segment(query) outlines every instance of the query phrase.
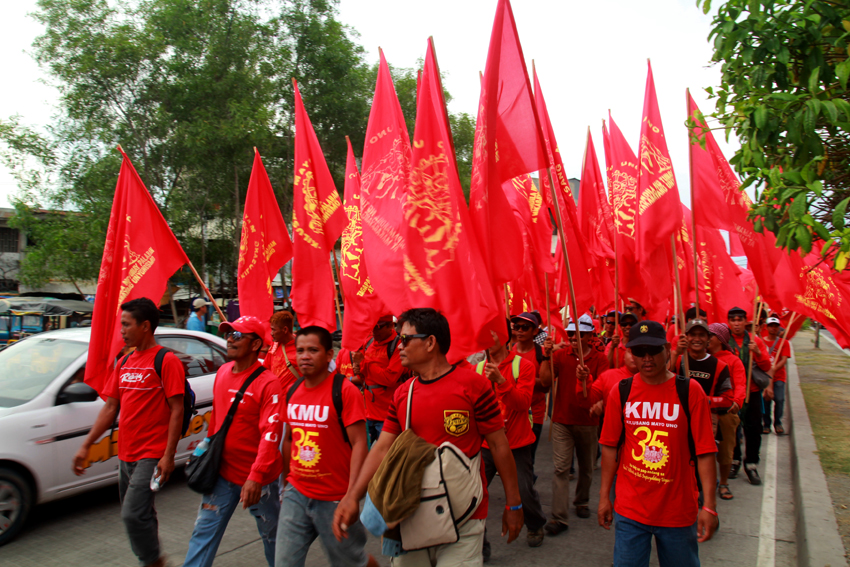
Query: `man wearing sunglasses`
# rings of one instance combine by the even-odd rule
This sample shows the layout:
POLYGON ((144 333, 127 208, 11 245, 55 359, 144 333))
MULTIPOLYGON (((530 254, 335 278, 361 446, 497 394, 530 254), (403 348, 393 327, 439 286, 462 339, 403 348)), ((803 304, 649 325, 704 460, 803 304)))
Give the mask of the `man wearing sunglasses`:
POLYGON ((614 310, 607 313, 604 319, 603 330, 601 337, 603 344, 607 346, 611 341, 616 332, 618 315, 622 318, 622 314, 614 310))
MULTIPOLYGON (((208 567, 212 565, 227 525, 239 503, 254 516, 263 544, 266 559, 270 567, 274 564, 275 545, 280 505, 279 477, 283 467, 280 445, 282 429, 280 414, 281 385, 278 377, 265 369, 247 388, 226 434, 218 480, 212 493, 203 495, 184 565, 188 567, 208 567)), ((234 395, 254 372, 261 368, 258 357, 268 331, 264 323, 254 316, 243 316, 231 323, 225 322, 219 327, 227 338, 227 356, 230 361, 218 370, 214 384, 212 415, 209 431, 212 435, 220 429, 233 402, 234 395)))
POLYGON ((534 465, 535 457, 545 418, 546 406, 546 393, 550 390, 540 385, 540 364, 547 359, 543 352, 543 347, 535 343, 534 339, 540 325, 537 314, 531 312, 526 312, 511 318, 511 330, 514 343, 511 352, 530 362, 534 367, 535 381, 531 403, 531 408, 533 424, 532 429, 535 439, 532 449, 532 466, 534 465))
POLYGON ((549 387, 555 382, 552 420, 554 465, 552 518, 545 528, 548 535, 555 536, 568 529, 569 489, 570 468, 574 453, 578 462, 578 482, 573 503, 576 507, 576 515, 581 518, 590 518, 590 513, 588 505, 597 443, 598 418, 589 412, 592 403, 590 395, 593 381, 609 368, 603 354, 589 345, 595 328, 589 315, 584 314, 579 319, 577 328, 575 321, 571 320, 566 330, 569 340, 569 347, 552 352, 552 341, 548 339, 544 347, 544 354, 552 359, 541 363, 540 380, 543 387, 549 387), (577 354, 581 347, 585 365, 581 365, 577 354))
POLYGON ((381 317, 373 328, 372 337, 363 348, 351 354, 352 368, 354 375, 352 382, 361 385, 365 396, 367 432, 370 446, 376 441, 380 434, 390 403, 403 375, 397 336, 394 326, 394 315, 388 314, 381 317))
POLYGON ((644 567, 649 565, 652 539, 654 535, 660 567, 695 567, 699 565, 698 544, 711 538, 719 523, 716 510, 716 498, 713 490, 705 490, 705 505, 700 509, 690 447, 692 438, 694 459, 703 487, 714 487, 716 478, 714 439, 706 396, 698 382, 677 376, 666 368, 671 354, 664 327, 658 322, 645 320, 632 327, 627 347, 638 362, 640 372, 627 383, 611 389, 600 442, 603 446, 602 475, 598 521, 603 528, 610 529, 613 520, 615 531, 614 564, 620 567, 644 567), (609 496, 616 472, 616 509, 612 508, 609 496), (687 401, 687 412, 681 407, 685 396, 687 401), (627 397, 621 400, 621 394, 625 389, 627 397))
POLYGON ((633 325, 637 323, 639 319, 632 313, 628 312, 622 314, 619 319, 620 332, 613 335, 611 340, 606 347, 605 354, 607 360, 610 368, 617 368, 624 365, 625 345, 629 338, 629 331, 633 325))
MULTIPOLYGON (((402 364, 417 375, 414 381, 397 390, 379 439, 373 446, 356 481, 338 506, 334 518, 334 531, 338 538, 343 537, 343 528, 356 522, 360 512, 359 502, 365 495, 370 481, 395 440, 402 432, 408 420, 407 409, 408 388, 412 385, 410 429, 426 441, 438 446, 447 441, 452 443, 469 457, 477 456, 485 439, 505 490, 506 506, 502 516, 502 536, 508 534, 508 544, 516 539, 522 529, 523 513, 515 462, 505 433, 504 422, 491 382, 475 372, 452 365, 446 359, 451 343, 448 321, 442 314, 431 308, 419 308, 405 311, 399 319, 402 324, 400 346, 402 364)), ((482 466, 483 499, 471 518, 459 528, 458 542, 412 552, 392 559, 395 567, 430 565, 480 565, 488 506, 488 495, 482 466)))

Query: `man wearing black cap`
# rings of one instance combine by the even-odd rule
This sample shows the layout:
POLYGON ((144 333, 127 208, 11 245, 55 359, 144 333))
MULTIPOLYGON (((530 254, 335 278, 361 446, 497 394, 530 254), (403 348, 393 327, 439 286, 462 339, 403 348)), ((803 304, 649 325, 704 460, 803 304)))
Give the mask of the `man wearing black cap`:
POLYGON ((608 346, 616 332, 617 322, 618 316, 623 316, 614 310, 606 314, 603 323, 603 331, 600 338, 602 339, 604 345, 608 346))
POLYGON ((703 508, 698 505, 695 463, 703 486, 714 487, 716 479, 714 456, 716 450, 706 396, 698 382, 678 377, 667 369, 671 352, 664 327, 660 323, 645 320, 632 327, 627 347, 639 364, 639 373, 611 390, 600 442, 603 446, 602 473, 598 521, 607 530, 614 522, 615 530, 614 565, 645 566, 649 564, 651 545, 654 535, 660 567, 695 567, 699 565, 698 542, 709 541, 718 525, 714 490, 706 490, 703 508), (617 478, 615 510, 609 496, 616 472, 617 478))
POLYGON ((688 367, 689 377, 699 383, 708 398, 713 415, 726 413, 733 403, 733 388, 730 372, 725 363, 719 360, 708 352, 710 333, 708 323, 702 319, 693 319, 687 324, 685 335, 687 344, 687 348, 683 350, 677 345, 675 366, 672 370, 679 375, 685 375, 684 356, 688 356, 688 367))
POLYGON ((553 378, 558 381, 554 393, 552 424, 553 432, 552 436, 554 464, 552 519, 545 527, 547 534, 555 536, 568 528, 569 472, 574 452, 578 463, 578 480, 575 497, 576 515, 583 519, 591 516, 588 505, 597 443, 598 416, 590 414, 592 382, 608 369, 607 362, 601 352, 591 348, 590 343, 594 330, 593 321, 587 313, 578 320, 578 329, 572 319, 567 329, 570 346, 552 353, 552 340, 547 339, 543 352, 552 359, 541 363, 540 378, 541 384, 545 387, 552 386, 553 378), (580 363, 577 352, 582 349, 584 365, 580 363))
MULTIPOLYGON (((739 357, 748 373, 751 373, 750 358, 752 354, 752 364, 766 372, 770 372, 772 366, 766 345, 756 334, 747 331, 747 312, 739 307, 734 307, 728 311, 728 325, 732 334, 728 344, 733 353, 739 357)), ((741 417, 746 445, 744 460, 744 469, 751 484, 760 485, 761 481, 757 468, 761 443, 763 407, 762 392, 751 378, 749 399, 742 411, 741 417)), ((740 460, 741 451, 739 446, 735 446, 735 460, 740 460)), ((733 467, 733 473, 737 472, 733 467)))
POLYGON ((533 467, 545 417, 546 407, 546 393, 550 390, 540 385, 540 366, 542 362, 549 359, 543 354, 543 348, 535 342, 535 334, 540 325, 538 314, 531 312, 525 312, 511 318, 511 330, 514 343, 511 352, 530 362, 535 368, 535 383, 531 402, 532 424, 532 430, 535 436, 535 441, 532 448, 532 467, 533 467))
POLYGON ((621 315, 619 319, 620 329, 622 336, 622 340, 619 334, 615 333, 612 337, 611 341, 606 347, 605 354, 610 368, 618 368, 624 364, 625 344, 629 338, 628 334, 631 327, 638 322, 638 318, 632 313, 628 312, 621 315))

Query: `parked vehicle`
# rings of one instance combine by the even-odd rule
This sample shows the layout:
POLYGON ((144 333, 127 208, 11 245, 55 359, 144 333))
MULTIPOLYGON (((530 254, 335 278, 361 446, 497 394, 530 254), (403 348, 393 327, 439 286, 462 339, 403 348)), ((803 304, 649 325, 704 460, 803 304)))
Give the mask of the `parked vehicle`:
MULTIPOLYGON (((5 544, 19 532, 33 506, 116 483, 118 479, 117 441, 120 430, 120 417, 114 432, 108 431, 90 450, 86 474, 77 477, 72 471, 72 458, 91 429, 104 403, 93 389, 83 382, 91 328, 82 327, 45 332, 25 338, 0 351, 0 445, 0 545, 5 544)), ((178 329, 159 327, 155 335, 157 343, 175 353, 182 362, 196 396, 196 411, 186 435, 179 442, 175 459, 177 464, 184 463, 197 444, 205 437, 212 405, 213 383, 217 369, 226 362, 226 344, 223 339, 207 334, 178 329)))

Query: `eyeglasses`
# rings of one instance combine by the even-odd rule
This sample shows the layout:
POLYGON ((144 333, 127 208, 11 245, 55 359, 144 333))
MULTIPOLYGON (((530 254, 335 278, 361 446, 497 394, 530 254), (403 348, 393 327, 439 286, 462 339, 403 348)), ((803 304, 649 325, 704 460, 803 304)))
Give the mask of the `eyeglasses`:
POLYGON ((655 356, 661 353, 664 349, 664 345, 642 345, 638 346, 632 347, 630 349, 633 355, 638 358, 642 358, 646 356, 646 355, 655 356))
POLYGON ((401 334, 403 335, 399 335, 400 342, 402 346, 407 347, 409 342, 414 339, 424 339, 432 336, 428 334, 417 334, 407 335, 401 334))
POLYGON ((529 324, 514 324, 513 326, 512 324, 512 329, 516 331, 527 331, 533 329, 533 326, 529 324))
POLYGON ((245 337, 254 334, 252 333, 245 333, 238 331, 232 331, 226 334, 226 339, 229 340, 238 341, 245 337))

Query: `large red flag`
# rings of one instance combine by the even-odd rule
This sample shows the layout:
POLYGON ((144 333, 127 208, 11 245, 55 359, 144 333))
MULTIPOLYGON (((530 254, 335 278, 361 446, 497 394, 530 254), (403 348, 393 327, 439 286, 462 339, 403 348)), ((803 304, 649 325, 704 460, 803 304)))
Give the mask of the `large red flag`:
POLYGON ((498 316, 499 307, 474 235, 470 229, 470 220, 458 175, 451 132, 446 112, 439 72, 432 43, 429 39, 424 68, 421 74, 414 138, 410 184, 405 200, 403 234, 405 242, 404 267, 404 282, 407 286, 410 304, 419 307, 431 307, 443 313, 449 323, 453 338, 448 359, 453 362, 491 345, 492 339, 486 329, 488 323, 498 316))
POLYGON ((166 289, 168 279, 180 266, 190 262, 137 173, 127 155, 122 151, 123 161, 119 174, 106 237, 95 297, 91 336, 84 381, 102 395, 114 360, 123 346, 120 334, 120 304, 144 296, 158 304, 166 289))
POLYGON ((292 243, 259 152, 255 148, 255 156, 245 202, 237 272, 237 284, 241 314, 258 317, 261 321, 268 321, 274 311, 272 281, 281 268, 292 258, 293 250, 292 243))
POLYGON ((693 173, 693 204, 696 224, 729 231, 733 255, 739 255, 741 247, 748 260, 748 266, 759 287, 759 294, 771 305, 781 305, 773 274, 783 254, 775 245, 775 236, 771 233, 758 234, 747 217, 751 202, 746 193, 740 190, 740 184, 731 167, 723 155, 695 102, 689 94, 688 99, 688 113, 695 126, 691 129, 689 146, 691 165, 693 173), (705 146, 703 150, 698 140, 704 139, 705 146))
POLYGON ((699 261, 699 272, 701 280, 700 293, 700 308, 706 311, 709 322, 726 322, 728 311, 733 307, 752 305, 752 301, 748 300, 737 274, 740 270, 726 251, 726 245, 718 229, 696 225, 696 243, 699 261))
POLYGON ((361 182, 350 140, 347 139, 348 147, 344 194, 344 209, 348 223, 342 233, 341 242, 341 254, 339 279, 343 294, 346 313, 343 322, 342 348, 352 351, 359 349, 370 337, 372 329, 380 317, 389 311, 374 291, 367 269, 364 256, 363 233, 360 214, 361 182))
POLYGON ((555 270, 551 251, 553 228, 551 222, 548 208, 544 205, 552 199, 547 199, 541 193, 548 188, 548 183, 537 187, 529 174, 524 174, 504 183, 502 187, 514 211, 520 226, 524 233, 524 239, 527 244, 525 248, 525 262, 530 262, 535 269, 551 273, 555 270))
MULTIPOLYGON (((637 188, 638 166, 637 158, 609 113, 609 123, 607 132, 603 126, 603 136, 608 139, 605 143, 606 153, 606 167, 609 172, 609 188, 613 208, 619 280, 619 290, 622 298, 634 298, 643 305, 649 304, 649 295, 642 278, 636 256, 636 245, 638 198, 637 188)), ((669 243, 665 248, 669 250, 669 243)))
POLYGON ((605 192, 605 187, 590 130, 588 128, 586 148, 579 192, 578 215, 581 231, 584 236, 590 252, 597 258, 614 259, 614 244, 613 240, 615 231, 612 211, 605 192))
POLYGON ((376 275, 372 282, 376 292, 386 306, 397 314, 409 307, 403 269, 404 240, 402 235, 403 219, 403 205, 410 175, 410 142, 404 117, 396 94, 388 65, 381 50, 376 87, 369 118, 362 160, 361 215, 367 272, 376 275))
POLYGON ((501 187, 503 183, 523 174, 546 169, 548 163, 524 58, 509 0, 499 0, 496 12, 482 84, 475 138, 470 199, 471 217, 493 285, 498 285, 517 279, 522 271, 522 242, 519 229, 501 187))
POLYGON ((295 159, 293 225, 292 303, 302 327, 316 325, 334 331, 337 327, 334 305, 335 286, 329 257, 346 223, 341 201, 314 130, 304 107, 297 84, 293 81, 295 96, 295 159))

